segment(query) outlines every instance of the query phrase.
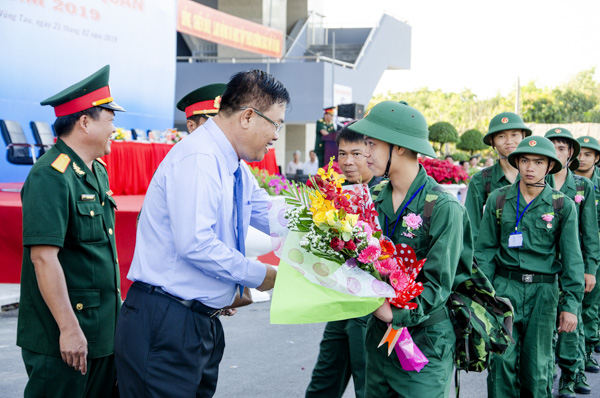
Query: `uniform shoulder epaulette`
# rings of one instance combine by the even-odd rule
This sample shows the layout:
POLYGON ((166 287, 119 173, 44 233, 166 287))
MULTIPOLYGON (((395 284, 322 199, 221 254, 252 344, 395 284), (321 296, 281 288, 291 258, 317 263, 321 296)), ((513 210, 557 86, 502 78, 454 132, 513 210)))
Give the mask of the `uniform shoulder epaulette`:
POLYGON ((324 122, 324 119, 319 119, 318 121, 320 122, 324 122))
POLYGON ((107 168, 107 164, 100 158, 96 158, 95 160, 97 161, 106 168, 107 168))
POLYGON ((70 157, 68 155, 61 153, 53 162, 51 165, 52 167, 61 173, 65 172, 68 166, 71 161, 70 157))

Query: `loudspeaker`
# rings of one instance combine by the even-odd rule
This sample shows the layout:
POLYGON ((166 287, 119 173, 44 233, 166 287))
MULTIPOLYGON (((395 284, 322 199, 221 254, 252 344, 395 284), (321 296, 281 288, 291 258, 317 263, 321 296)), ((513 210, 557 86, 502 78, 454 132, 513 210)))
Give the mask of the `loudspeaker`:
POLYGON ((364 116, 364 105, 355 103, 351 103, 349 104, 342 104, 337 106, 337 114, 339 117, 343 117, 355 119, 362 119, 364 116))

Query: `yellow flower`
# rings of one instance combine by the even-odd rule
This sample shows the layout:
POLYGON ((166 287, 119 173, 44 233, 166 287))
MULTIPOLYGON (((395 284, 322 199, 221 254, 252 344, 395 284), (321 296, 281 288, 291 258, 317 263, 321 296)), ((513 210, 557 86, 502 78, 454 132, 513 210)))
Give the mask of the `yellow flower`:
POLYGON ((353 226, 346 220, 341 220, 340 223, 340 231, 342 232, 351 233, 353 230, 353 226))
POLYGON ((310 194, 311 206, 311 211, 313 214, 317 212, 323 207, 324 203, 324 198, 322 194, 318 191, 315 191, 314 194, 310 194))
POLYGON ((317 226, 318 227, 324 223, 326 222, 326 212, 324 211, 321 211, 313 213, 313 221, 317 226))
POLYGON ((349 224, 353 227, 355 226, 358 220, 358 214, 346 214, 345 220, 347 220, 349 224))
POLYGON ((326 219, 327 223, 329 226, 333 226, 335 225, 338 218, 337 210, 328 210, 326 213, 326 219))

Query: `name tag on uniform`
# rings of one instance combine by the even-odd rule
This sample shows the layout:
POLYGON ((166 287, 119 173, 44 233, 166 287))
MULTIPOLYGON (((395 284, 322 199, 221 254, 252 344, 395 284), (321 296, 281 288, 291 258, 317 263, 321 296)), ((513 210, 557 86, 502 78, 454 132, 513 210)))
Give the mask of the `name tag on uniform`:
POLYGON ((509 235, 508 246, 510 248, 518 248, 523 246, 523 236, 522 232, 514 232, 509 235))
POLYGON ((84 201, 94 201, 96 197, 95 194, 82 194, 81 196, 81 200, 84 201))

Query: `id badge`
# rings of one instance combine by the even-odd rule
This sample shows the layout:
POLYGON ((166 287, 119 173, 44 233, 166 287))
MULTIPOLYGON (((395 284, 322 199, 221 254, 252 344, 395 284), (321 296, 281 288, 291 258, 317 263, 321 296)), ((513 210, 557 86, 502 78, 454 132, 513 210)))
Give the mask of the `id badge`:
POLYGON ((522 232, 514 232, 509 235, 508 246, 510 248, 518 248, 523 246, 523 236, 522 232))

